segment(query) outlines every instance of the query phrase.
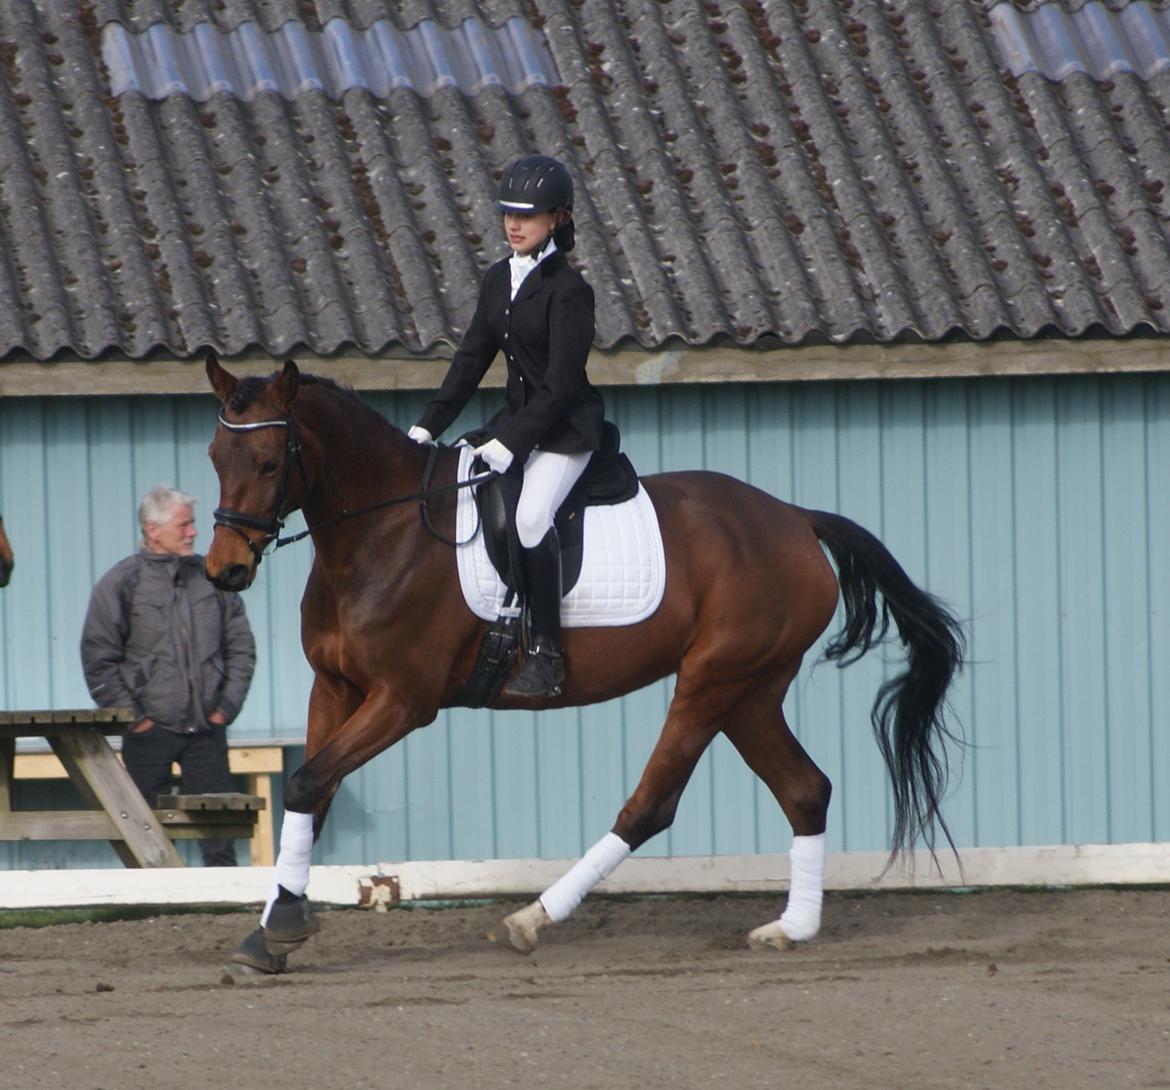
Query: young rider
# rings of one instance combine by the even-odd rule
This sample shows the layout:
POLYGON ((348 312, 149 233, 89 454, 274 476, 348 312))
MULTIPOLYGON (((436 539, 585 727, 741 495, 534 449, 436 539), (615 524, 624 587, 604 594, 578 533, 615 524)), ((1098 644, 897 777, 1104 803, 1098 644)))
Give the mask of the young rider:
POLYGON ((500 474, 521 466, 523 481, 516 517, 533 638, 521 670, 504 690, 510 695, 556 695, 564 678, 564 660, 560 640, 560 560, 553 517, 599 445, 604 417, 603 399, 586 378, 586 364, 594 332, 594 291, 564 257, 574 244, 572 176, 564 165, 551 157, 536 155, 518 159, 504 174, 497 194, 504 232, 513 253, 487 270, 472 321, 438 393, 409 434, 416 441, 432 443, 460 414, 498 352, 504 352, 507 364, 505 407, 484 426, 489 438, 473 452, 500 474))

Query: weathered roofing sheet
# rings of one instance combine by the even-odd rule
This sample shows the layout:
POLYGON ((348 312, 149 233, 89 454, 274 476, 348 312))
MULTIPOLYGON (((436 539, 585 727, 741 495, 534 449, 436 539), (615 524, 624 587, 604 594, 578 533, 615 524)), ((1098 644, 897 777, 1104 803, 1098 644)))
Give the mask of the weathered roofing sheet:
MULTIPOLYGON (((731 343, 747 346, 833 341, 1170 331, 1166 180, 1170 175, 1170 72, 1155 63, 1097 78, 1082 66, 1051 80, 1037 64, 1012 73, 991 5, 964 0, 418 0, 94 0, 5 0, 0 22, 0 357, 193 355, 209 344, 224 352, 429 354, 457 343, 470 318, 482 270, 504 252, 492 198, 497 175, 516 156, 537 150, 564 158, 577 180, 578 262, 598 292, 598 346, 731 343), (165 98, 114 88, 102 49, 140 34, 200 36, 204 65, 243 64, 237 33, 274 45, 292 21, 309 70, 359 64, 327 43, 359 39, 377 24, 426 71, 448 71, 452 79, 372 90, 309 79, 247 95, 223 82, 210 96, 171 78, 165 98), (523 62, 500 30, 521 20, 554 82, 485 79, 469 94, 459 73, 523 62), (422 54, 444 43, 488 36, 497 60, 422 54)), ((1074 37, 1116 20, 1135 5, 1068 4, 1062 23, 1074 37)), ((166 67, 168 52, 145 48, 135 65, 166 67)), ((1044 4, 1016 4, 1010 16, 1031 19, 1044 4)))

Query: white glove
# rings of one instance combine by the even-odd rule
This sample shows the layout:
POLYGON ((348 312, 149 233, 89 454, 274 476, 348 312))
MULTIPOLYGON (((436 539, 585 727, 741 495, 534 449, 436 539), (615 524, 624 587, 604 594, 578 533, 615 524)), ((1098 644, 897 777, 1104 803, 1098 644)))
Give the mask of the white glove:
POLYGON ((429 430, 417 425, 413 425, 409 430, 407 434, 409 438, 419 443, 426 445, 431 445, 435 442, 429 430))
POLYGON ((513 462, 513 453, 497 439, 493 438, 481 446, 473 449, 472 454, 483 459, 491 469, 499 473, 505 473, 513 462))

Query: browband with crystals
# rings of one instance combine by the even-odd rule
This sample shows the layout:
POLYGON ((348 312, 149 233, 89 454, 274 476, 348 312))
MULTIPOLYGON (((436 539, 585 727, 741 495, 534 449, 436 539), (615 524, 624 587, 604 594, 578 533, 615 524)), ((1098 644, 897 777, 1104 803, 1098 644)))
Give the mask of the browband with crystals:
POLYGON ((218 422, 230 431, 243 432, 272 427, 289 427, 289 419, 281 419, 243 423, 237 423, 229 422, 225 417, 221 408, 218 414, 218 422))

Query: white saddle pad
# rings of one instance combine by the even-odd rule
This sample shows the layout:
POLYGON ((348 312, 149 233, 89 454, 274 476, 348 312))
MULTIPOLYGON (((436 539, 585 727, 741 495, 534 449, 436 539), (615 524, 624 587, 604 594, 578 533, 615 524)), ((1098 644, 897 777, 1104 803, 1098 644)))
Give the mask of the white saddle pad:
MULTIPOLYGON (((637 623, 653 614, 661 602, 665 588, 665 556, 656 512, 646 491, 640 486, 634 498, 619 504, 587 507, 584 518, 584 553, 581 574, 575 586, 562 601, 561 618, 564 627, 622 626, 637 623)), ((457 540, 474 539, 456 549, 460 582, 466 602, 473 613, 485 620, 494 620, 501 614, 506 588, 489 560, 483 534, 476 532, 479 522, 472 488, 460 490, 457 511, 457 540)), ((460 481, 468 478, 472 459, 469 448, 462 448, 458 472, 460 481)))

